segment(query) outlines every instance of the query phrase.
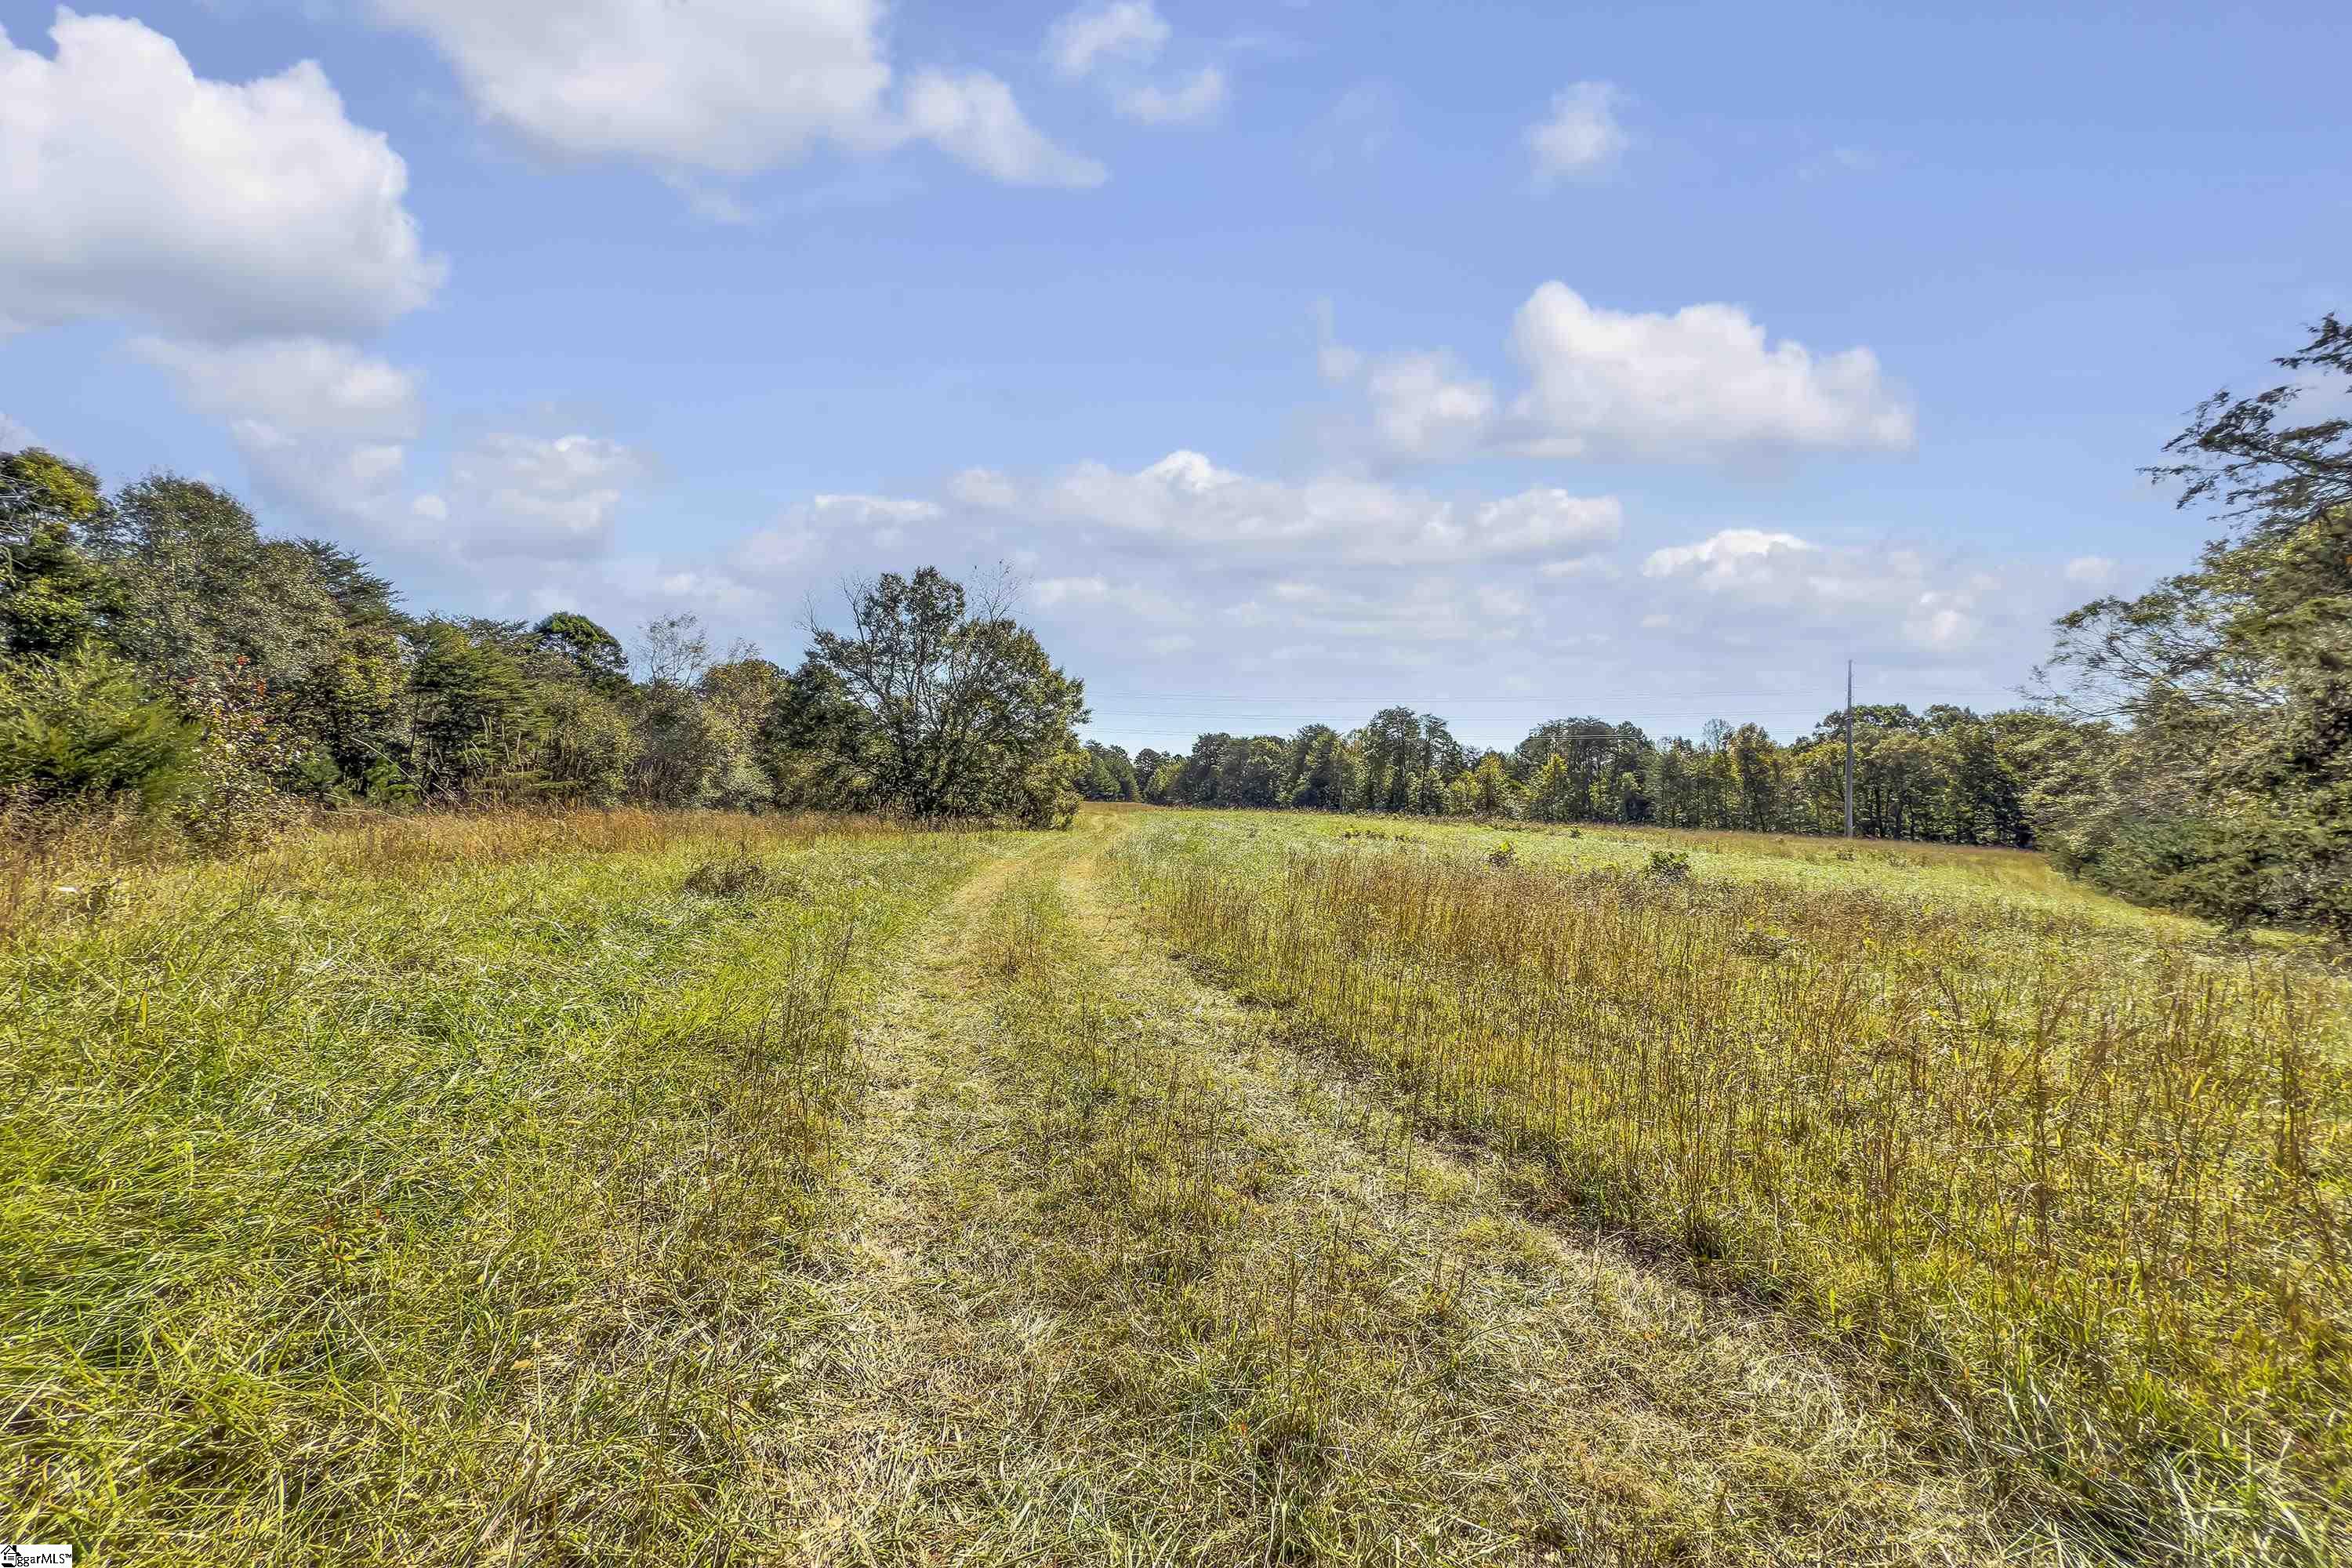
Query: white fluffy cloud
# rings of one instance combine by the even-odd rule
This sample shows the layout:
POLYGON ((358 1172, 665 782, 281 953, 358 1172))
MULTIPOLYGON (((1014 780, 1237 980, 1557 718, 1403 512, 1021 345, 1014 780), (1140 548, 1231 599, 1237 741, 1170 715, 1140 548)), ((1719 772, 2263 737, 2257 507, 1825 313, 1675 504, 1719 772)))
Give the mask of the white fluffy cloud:
POLYGON ((17 450, 39 445, 38 439, 30 428, 4 412, 0 412, 0 451, 17 450))
POLYGON ((1391 458, 1436 461, 1483 450, 1555 459, 1590 456, 1717 463, 1779 450, 1906 450, 1916 439, 1912 407, 1882 376, 1875 356, 1864 347, 1818 356, 1798 342, 1769 341, 1764 328, 1736 305, 1697 303, 1670 314, 1616 311, 1593 306, 1562 282, 1538 287, 1515 315, 1508 347, 1527 374, 1524 385, 1508 402, 1445 352, 1362 353, 1332 338, 1328 307, 1318 307, 1318 369, 1327 381, 1356 386, 1365 399, 1373 442, 1391 458))
POLYGON ((1528 385, 1511 407, 1516 444, 1534 456, 1570 457, 1591 451, 1657 458, 1783 448, 1901 450, 1913 445, 1916 432, 1911 406, 1885 383, 1872 351, 1859 347, 1819 356, 1790 339, 1769 342, 1765 329, 1737 306, 1719 303, 1691 304, 1671 314, 1615 311, 1593 306, 1562 282, 1542 284, 1516 314, 1511 350, 1528 374, 1528 385))
POLYGON ((1149 0, 1114 0, 1108 4, 1083 6, 1061 17, 1048 29, 1045 55, 1059 74, 1068 78, 1083 77, 1108 61, 1146 64, 1154 59, 1173 31, 1149 0))
POLYGON ((1907 548, 1827 547, 1784 531, 1734 527, 1696 542, 1654 550, 1643 560, 1643 574, 1671 593, 1697 593, 1710 606, 1706 620, 1718 626, 1751 614, 1794 635, 1833 627, 1886 636, 1923 654, 1958 654, 1978 647, 1997 619, 2002 605, 2000 580, 1980 572, 1940 569, 1919 552, 1907 548))
POLYGON ((1365 391, 1370 405, 1375 433, 1383 447, 1393 455, 1429 461, 1462 456, 1478 446, 1493 430, 1497 401, 1492 386, 1464 373, 1450 354, 1403 353, 1379 356, 1360 362, 1365 391))
POLYGON ((1738 528, 1725 530, 1696 543, 1658 549, 1650 553, 1643 563, 1643 575, 1654 577, 1688 576, 1708 590, 1727 588, 1765 578, 1776 556, 1795 557, 1815 552, 1816 547, 1789 532, 1738 528))
POLYGON ((970 504, 1030 510, 1058 522, 1176 545, 1209 545, 1283 554, 1306 552, 1339 562, 1370 565, 1447 564, 1487 560, 1581 555, 1615 539, 1622 525, 1622 507, 1614 497, 1580 497, 1557 489, 1535 489, 1501 500, 1474 505, 1368 480, 1331 476, 1297 482, 1259 479, 1222 468, 1200 453, 1181 449, 1139 471, 1126 473, 1099 463, 1081 463, 1036 486, 1025 487, 994 473, 961 475, 952 489, 970 504))
POLYGON ((983 72, 918 71, 900 107, 889 102, 895 75, 883 44, 881 0, 375 0, 382 17, 426 37, 452 63, 479 114, 556 155, 637 157, 666 168, 742 176, 796 161, 821 144, 871 154, 922 139, 995 179, 1022 184, 1089 186, 1105 177, 1100 164, 1061 150, 1026 122, 1005 83, 983 72))
POLYGON ((1548 186, 1566 178, 1588 176, 1605 171, 1616 163, 1630 141, 1615 115, 1622 93, 1606 81, 1579 81, 1554 96, 1545 118, 1528 128, 1525 136, 1538 186, 1548 186))
POLYGON ((424 251, 416 221, 404 205, 407 169, 382 135, 352 124, 323 70, 308 60, 244 85, 199 79, 173 40, 134 20, 59 11, 51 30, 55 58, 0 38, 0 333, 86 317, 129 316, 189 336, 363 335, 427 301, 444 278, 445 263, 424 251))
POLYGON ((2063 567, 2063 576, 2067 582, 2094 587, 2104 586, 2115 578, 2117 563, 2114 559, 2096 555, 2085 555, 2071 559, 2063 567))

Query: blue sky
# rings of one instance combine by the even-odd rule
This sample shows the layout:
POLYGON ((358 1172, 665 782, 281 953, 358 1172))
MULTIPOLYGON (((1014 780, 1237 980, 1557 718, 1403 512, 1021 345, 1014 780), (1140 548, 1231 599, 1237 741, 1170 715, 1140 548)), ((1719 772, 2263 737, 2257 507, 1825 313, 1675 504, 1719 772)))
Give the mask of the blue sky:
POLYGON ((1401 700, 1449 716, 1465 738, 1506 744, 1540 718, 1591 711, 1685 731, 1717 715, 1794 731, 1833 705, 1849 655, 1866 699, 2001 702, 2028 672, 2053 612, 2185 564, 2208 529, 2135 476, 2206 392, 2254 387, 2319 313, 2352 307, 2352 106, 2305 83, 2347 40, 2338 7, 1659 6, 1620 16, 1544 7, 1146 3, 956 7, 850 0, 372 0, 356 5, 155 5, 116 18, 0 0, 0 439, 37 438, 121 479, 164 467, 227 482, 275 529, 332 536, 377 560, 424 607, 525 616, 574 605, 619 629, 678 608, 789 660, 848 574, 1009 563, 1046 645, 1088 683, 1103 739, 1169 745, 1206 728, 1284 730, 1401 700))

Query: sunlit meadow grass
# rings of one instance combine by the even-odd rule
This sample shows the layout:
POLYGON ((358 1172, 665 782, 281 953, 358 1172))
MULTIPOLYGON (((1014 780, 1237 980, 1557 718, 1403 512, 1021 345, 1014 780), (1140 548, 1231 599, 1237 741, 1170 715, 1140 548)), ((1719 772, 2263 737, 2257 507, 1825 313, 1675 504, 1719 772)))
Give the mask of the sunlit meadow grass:
POLYGON ((777 1379, 808 1306, 794 1279, 799 1244, 824 1206, 827 1165, 861 1084, 845 1027, 870 980, 867 959, 977 863, 971 839, 887 834, 869 823, 627 813, 412 819, 309 835, 237 865, 82 870, 25 901, 0 961, 0 1131, 10 1163, 0 1194, 1 1539, 73 1542, 93 1561, 572 1560, 653 1550, 700 1561, 726 1539, 746 1433, 790 1387, 777 1379))
POLYGON ((1952 1443, 2087 1551, 2131 1560, 2325 1562, 2346 1551, 2352 1300, 2346 1211, 2352 1147, 2352 990, 2276 955, 2216 956, 2210 932, 2073 894, 2030 865, 1881 847, 1674 835, 1521 835, 1503 855, 1496 832, 1266 816, 1191 814, 1157 820, 1123 855, 1135 895, 1160 932, 1231 984, 1286 1011, 1297 1036, 1387 1085, 1423 1126, 1497 1146, 1515 1161, 1528 1205, 1564 1226, 1609 1228, 1718 1286, 1787 1305, 1941 1412, 1952 1443), (1648 853, 1674 843, 1693 853, 1687 879, 1644 874, 1648 853))

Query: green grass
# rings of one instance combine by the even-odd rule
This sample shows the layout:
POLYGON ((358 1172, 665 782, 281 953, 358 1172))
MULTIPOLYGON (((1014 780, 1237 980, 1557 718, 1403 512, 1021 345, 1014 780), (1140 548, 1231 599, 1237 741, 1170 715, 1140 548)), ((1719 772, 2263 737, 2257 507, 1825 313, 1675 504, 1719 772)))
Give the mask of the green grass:
POLYGON ((1757 838, 1241 814, 1088 811, 1072 835, 920 835, 857 821, 626 812, 349 821, 233 863, 22 862, 1 910, 0 1539, 70 1540, 93 1562, 1657 1563, 2321 1563, 2344 1553, 2351 1289, 2344 1260, 2352 997, 2313 963, 2080 893, 2031 856, 1757 838))
POLYGON ((1385 1083, 1423 1127, 1501 1150, 1536 1212, 1615 1230, 1700 1279, 1795 1312, 1943 1412, 1950 1442, 2084 1546, 2125 1558, 2323 1562, 2346 1546, 2352 1288, 2346 1208, 2352 1149, 2352 991, 2272 956, 2218 959, 2194 929, 2055 889, 2016 856, 1863 850, 1725 836, 1515 835, 1506 858, 1495 832, 1330 819, 1192 814, 1159 819, 1126 852, 1135 899, 1179 949, 1289 1016, 1299 1038, 1385 1083), (1645 874, 1650 854, 1673 843, 1689 855, 1687 880, 1645 874))
POLYGON ((93 1561, 470 1561, 509 1552, 544 1560, 721 1542, 741 1445, 803 1324, 797 1249, 824 1206, 827 1164, 859 1088, 845 1034, 877 952, 977 863, 969 839, 845 835, 832 825, 647 818, 431 820, 305 840, 239 868, 195 868, 121 885, 102 914, 63 894, 0 966, 0 1131, 12 1153, 0 1224, 6 1411, 0 1438, 6 1539, 74 1542, 93 1561), (731 897, 689 890, 700 869, 750 858, 771 868, 765 886, 731 897))
POLYGON ((1402 843, 1442 853, 1488 853, 1503 843, 1530 865, 1567 868, 1641 870, 1655 850, 1685 852, 1700 873, 1714 880, 1779 883, 1793 889, 1857 889, 1926 900, 1956 900, 2074 917, 2186 938, 2205 936, 2210 929, 2193 921, 2123 903, 2064 877, 2042 854, 2007 848, 1740 832, 1598 825, 1583 826, 1307 814, 1199 813, 1204 820, 1228 819, 1305 843, 1330 840, 1402 843))

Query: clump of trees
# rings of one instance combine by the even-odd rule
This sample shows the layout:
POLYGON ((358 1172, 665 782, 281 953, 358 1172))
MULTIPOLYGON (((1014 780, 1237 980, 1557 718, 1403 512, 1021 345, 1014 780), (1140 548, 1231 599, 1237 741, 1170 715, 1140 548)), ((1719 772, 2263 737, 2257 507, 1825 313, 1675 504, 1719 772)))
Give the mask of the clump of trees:
POLYGON ((816 629, 801 667, 789 672, 741 642, 717 658, 693 616, 671 616, 643 627, 634 651, 585 616, 559 612, 534 623, 404 613, 392 585, 352 553, 319 541, 267 539, 236 498, 214 486, 172 476, 151 477, 109 496, 91 472, 39 448, 0 454, 0 800, 46 821, 95 807, 138 813, 213 844, 254 837, 319 805, 531 804, 845 809, 1045 826, 1066 823, 1099 762, 1076 743, 1084 691, 1013 618, 1003 584, 974 597, 933 568, 850 585, 845 630, 816 629))
MULTIPOLYGON (((1542 723, 1507 752, 1464 746, 1440 717, 1396 706, 1351 732, 1313 724, 1288 737, 1204 734, 1185 755, 1152 759, 1143 797, 1158 804, 1263 806, 1789 832, 1836 831, 1843 825, 1843 714, 1828 714, 1808 736, 1782 744, 1755 724, 1709 723, 1699 737, 1654 740, 1635 725, 1589 716, 1542 723)), ((2024 800, 2034 743, 2061 721, 2034 711, 1979 714, 1939 704, 1919 714, 1900 704, 1854 709, 1856 831, 1871 837, 2024 847, 2035 842, 2024 800)))

